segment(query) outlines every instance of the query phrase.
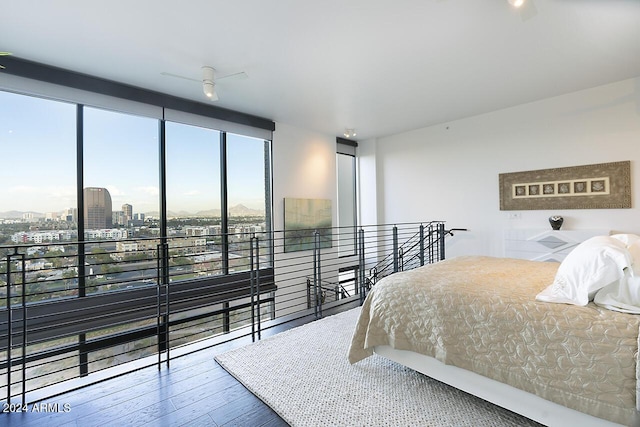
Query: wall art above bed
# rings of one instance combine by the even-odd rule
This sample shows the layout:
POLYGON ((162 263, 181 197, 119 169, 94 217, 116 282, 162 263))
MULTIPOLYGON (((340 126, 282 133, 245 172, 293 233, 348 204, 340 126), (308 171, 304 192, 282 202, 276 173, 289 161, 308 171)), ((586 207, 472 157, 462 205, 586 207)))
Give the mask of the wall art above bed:
POLYGON ((500 210, 540 210, 563 209, 604 209, 631 208, 631 188, 630 161, 616 162, 538 170, 499 174, 500 210))

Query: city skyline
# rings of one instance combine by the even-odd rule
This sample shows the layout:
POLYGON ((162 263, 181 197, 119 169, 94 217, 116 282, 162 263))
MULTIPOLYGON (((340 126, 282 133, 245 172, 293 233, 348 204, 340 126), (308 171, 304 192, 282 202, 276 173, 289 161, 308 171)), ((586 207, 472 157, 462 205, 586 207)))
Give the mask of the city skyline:
MULTIPOLYGON (((18 210, 0 211, 0 219, 19 219, 26 215, 33 215, 34 218, 46 218, 51 213, 61 215, 77 208, 68 208, 56 211, 22 211, 18 210)), ((218 207, 217 209, 191 212, 183 210, 177 211, 168 211, 168 217, 173 218, 182 217, 186 216, 191 217, 207 216, 211 217, 219 217, 221 211, 218 207)), ((230 207, 229 206, 229 211, 236 209, 242 210, 246 209, 252 211, 257 215, 263 215, 266 211, 263 209, 256 209, 248 207, 241 203, 230 207)), ((158 218, 159 211, 149 211, 147 212, 136 212, 152 218, 158 218)))

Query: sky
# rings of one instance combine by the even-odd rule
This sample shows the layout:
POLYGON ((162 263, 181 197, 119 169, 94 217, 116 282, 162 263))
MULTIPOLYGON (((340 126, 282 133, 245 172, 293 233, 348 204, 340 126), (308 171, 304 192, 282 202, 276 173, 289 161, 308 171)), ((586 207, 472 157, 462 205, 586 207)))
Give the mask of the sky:
MULTIPOLYGON (((57 212, 76 206, 76 105, 0 91, 0 150, 2 161, 0 169, 0 212, 11 211, 57 212)), ((84 187, 106 187, 111 194, 113 210, 119 210, 124 202, 133 205, 134 213, 159 211, 159 166, 158 121, 154 119, 123 114, 89 107, 84 108, 84 187)), ((174 123, 167 123, 167 210, 194 212, 220 208, 219 135, 217 131, 174 123)), ((264 145, 262 140, 237 135, 227 134, 229 205, 243 204, 251 208, 264 210, 264 145)))

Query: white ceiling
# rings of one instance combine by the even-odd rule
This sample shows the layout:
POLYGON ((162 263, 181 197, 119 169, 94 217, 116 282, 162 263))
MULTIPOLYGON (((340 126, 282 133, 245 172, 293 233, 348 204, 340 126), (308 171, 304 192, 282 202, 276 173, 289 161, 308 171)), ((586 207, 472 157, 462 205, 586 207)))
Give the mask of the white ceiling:
POLYGON ((250 78, 217 84, 220 99, 215 105, 334 135, 341 135, 346 127, 357 129, 359 139, 382 136, 475 115, 624 79, 640 76, 640 0, 529 0, 524 9, 516 10, 503 0, 113 0, 97 2, 84 0, 1 0, 0 51, 11 51, 15 56, 207 103, 199 83, 160 75, 165 72, 201 79, 201 65, 213 66, 222 75, 245 71, 250 78))

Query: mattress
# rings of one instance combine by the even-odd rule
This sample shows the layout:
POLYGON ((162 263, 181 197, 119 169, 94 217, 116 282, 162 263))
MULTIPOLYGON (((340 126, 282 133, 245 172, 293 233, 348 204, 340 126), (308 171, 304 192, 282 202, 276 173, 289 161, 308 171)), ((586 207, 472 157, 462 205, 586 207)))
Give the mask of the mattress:
POLYGON ((386 277, 377 284, 366 298, 354 334, 349 352, 349 362, 354 363, 373 354, 374 346, 387 345, 400 350, 409 350, 433 357, 443 363, 459 367, 507 384, 576 410, 621 424, 630 424, 636 410, 636 376, 639 316, 611 311, 590 303, 585 307, 537 302, 534 297, 552 282, 559 264, 522 260, 486 257, 460 257, 386 277))

